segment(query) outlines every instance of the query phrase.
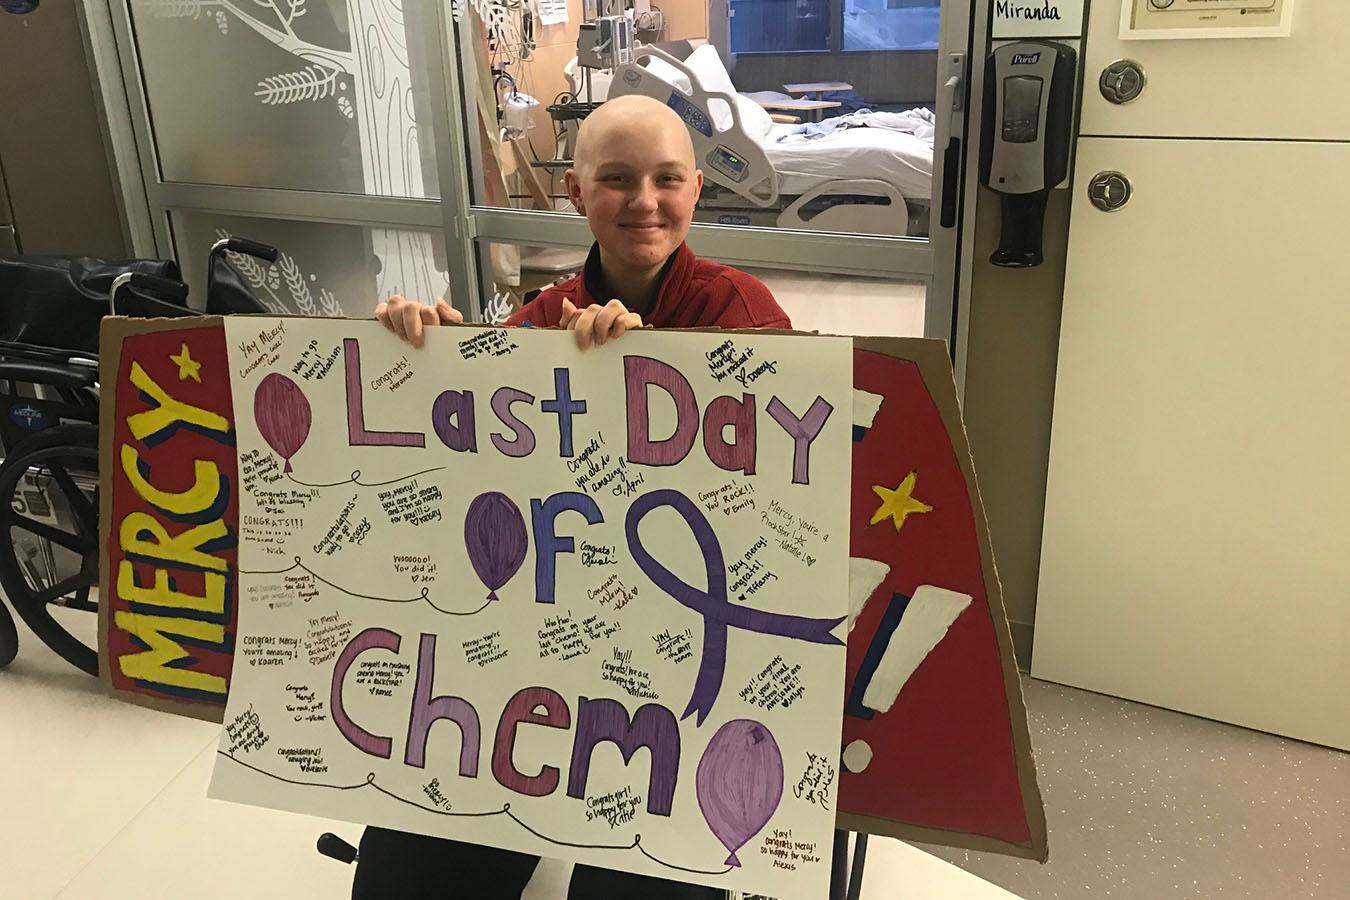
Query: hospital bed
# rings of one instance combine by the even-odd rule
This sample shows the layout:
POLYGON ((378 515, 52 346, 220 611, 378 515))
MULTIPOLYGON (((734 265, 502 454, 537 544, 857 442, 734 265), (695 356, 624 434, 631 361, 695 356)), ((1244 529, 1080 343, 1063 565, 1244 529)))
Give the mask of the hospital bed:
POLYGON ((694 220, 719 224, 895 235, 926 235, 932 193, 933 139, 874 127, 847 128, 810 140, 784 141, 798 126, 775 123, 757 102, 737 92, 713 44, 703 44, 682 59, 653 46, 639 45, 633 62, 619 67, 607 78, 592 77, 593 100, 644 93, 667 104, 680 113, 688 126, 706 183, 694 220))

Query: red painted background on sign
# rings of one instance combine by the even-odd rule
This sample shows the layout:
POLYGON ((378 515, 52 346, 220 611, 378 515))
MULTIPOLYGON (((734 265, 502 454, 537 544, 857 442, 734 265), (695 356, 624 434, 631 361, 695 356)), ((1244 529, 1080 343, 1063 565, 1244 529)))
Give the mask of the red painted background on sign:
POLYGON ((892 568, 859 617, 848 643, 846 697, 851 692, 865 653, 893 594, 912 595, 919 585, 930 585, 970 595, 973 600, 904 686, 891 709, 867 719, 844 717, 843 743, 864 739, 874 751, 873 762, 862 772, 841 774, 840 810, 923 826, 978 834, 1025 845, 1031 838, 1019 782, 1001 660, 983 576, 977 530, 969 491, 945 424, 915 364, 860 350, 854 354, 854 387, 886 397, 869 429, 853 446, 851 532, 851 556, 879 560, 892 568), (891 519, 868 524, 882 502, 873 485, 894 489, 911 471, 917 474, 912 496, 934 508, 930 512, 908 515, 898 533, 891 519))
POLYGON ((115 386, 104 385, 105 400, 115 402, 113 458, 102 460, 112 483, 112 518, 108 532, 109 580, 104 601, 109 606, 107 666, 114 690, 223 706, 225 696, 128 676, 121 668, 122 659, 148 650, 146 644, 113 623, 118 611, 171 619, 178 618, 223 625, 225 638, 221 645, 176 635, 170 626, 161 633, 181 646, 186 655, 166 665, 229 680, 237 614, 238 479, 232 426, 233 417, 224 329, 218 325, 135 335, 124 338, 115 386), (125 553, 122 526, 127 516, 138 511, 152 516, 170 536, 180 535, 202 521, 175 519, 139 495, 122 468, 123 447, 135 448, 151 485, 164 492, 184 492, 193 487, 198 459, 217 465, 226 494, 208 518, 221 521, 231 537, 214 543, 209 552, 226 564, 225 608, 222 615, 130 603, 117 592, 119 567, 124 560, 130 560, 139 586, 153 585, 157 569, 168 572, 170 590, 201 596, 204 592, 205 573, 199 568, 125 553), (224 417, 230 424, 230 433, 224 437, 186 426, 167 431, 158 442, 134 438, 126 419, 155 406, 130 379, 134 363, 172 398, 224 417), (181 355, 185 345, 200 382, 192 377, 192 368, 170 358, 181 355))

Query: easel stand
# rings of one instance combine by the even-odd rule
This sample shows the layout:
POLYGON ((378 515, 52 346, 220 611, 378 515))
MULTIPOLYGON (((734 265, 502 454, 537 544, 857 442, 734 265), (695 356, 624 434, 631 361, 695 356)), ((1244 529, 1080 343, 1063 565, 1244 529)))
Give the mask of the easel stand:
POLYGON ((853 855, 850 867, 849 854, 849 837, 851 832, 836 829, 834 836, 829 900, 859 900, 861 893, 868 837, 865 833, 853 834, 853 855))

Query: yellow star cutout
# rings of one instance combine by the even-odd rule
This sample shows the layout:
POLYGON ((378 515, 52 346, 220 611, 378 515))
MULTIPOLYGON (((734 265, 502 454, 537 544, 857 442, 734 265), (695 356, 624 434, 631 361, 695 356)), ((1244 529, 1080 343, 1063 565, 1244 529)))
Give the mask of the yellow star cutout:
POLYGON ((874 525, 888 518, 893 519, 898 533, 907 516, 912 513, 926 513, 932 511, 933 507, 911 496, 916 483, 917 472, 911 471, 896 489, 892 490, 875 484, 872 489, 882 500, 882 504, 873 515, 869 524, 874 525))
POLYGON ((185 380, 190 377, 196 382, 201 383, 200 373, 201 363, 192 359, 188 347, 184 342, 181 346, 180 355, 170 355, 170 359, 179 367, 179 375, 180 381, 185 380))

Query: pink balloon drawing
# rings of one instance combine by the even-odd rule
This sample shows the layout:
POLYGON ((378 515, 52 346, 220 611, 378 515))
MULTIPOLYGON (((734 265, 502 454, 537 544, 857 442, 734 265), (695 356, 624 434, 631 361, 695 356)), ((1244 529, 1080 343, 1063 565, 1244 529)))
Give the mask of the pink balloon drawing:
POLYGON ((284 374, 270 373, 260 382, 255 392, 254 403, 254 415, 259 430, 265 440, 284 460, 284 473, 292 472, 290 459, 304 443, 311 428, 312 414, 310 404, 299 386, 284 374))
POLYGON ((494 491, 480 494, 470 504, 465 517, 464 536, 467 551, 475 572, 489 591, 488 600, 493 601, 498 599, 496 591, 505 585, 521 567, 527 552, 528 538, 523 516, 514 502, 503 493, 494 491))
POLYGON ((729 720, 717 731, 707 745, 698 765, 696 776, 696 794, 702 813, 712 832, 730 852, 725 864, 738 868, 741 864, 735 852, 763 829, 775 812, 783 793, 784 773, 781 752, 770 730, 761 723, 746 719, 729 720))

